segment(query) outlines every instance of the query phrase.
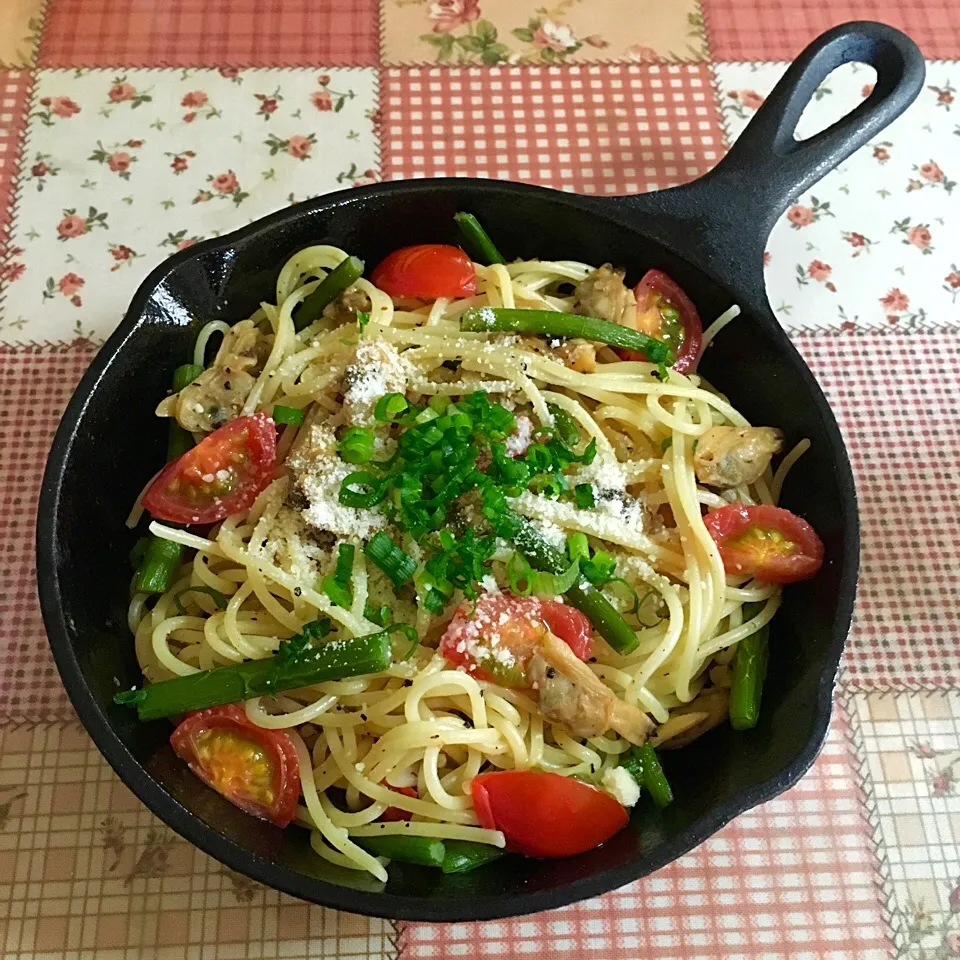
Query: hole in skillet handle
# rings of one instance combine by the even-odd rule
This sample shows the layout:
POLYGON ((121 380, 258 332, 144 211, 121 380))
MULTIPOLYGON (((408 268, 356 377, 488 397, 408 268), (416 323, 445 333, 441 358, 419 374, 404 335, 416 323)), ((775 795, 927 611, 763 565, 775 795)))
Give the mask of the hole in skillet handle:
POLYGON ((922 90, 926 70, 921 52, 908 36, 888 25, 870 21, 856 21, 836 26, 813 41, 793 62, 722 161, 700 183, 711 188, 704 195, 717 198, 716 207, 734 200, 738 224, 751 223, 750 234, 759 233, 764 244, 774 223, 788 205, 900 116, 922 90), (808 139, 796 140, 796 125, 819 85, 838 67, 855 62, 865 63, 876 69, 876 83, 870 96, 840 120, 808 139))

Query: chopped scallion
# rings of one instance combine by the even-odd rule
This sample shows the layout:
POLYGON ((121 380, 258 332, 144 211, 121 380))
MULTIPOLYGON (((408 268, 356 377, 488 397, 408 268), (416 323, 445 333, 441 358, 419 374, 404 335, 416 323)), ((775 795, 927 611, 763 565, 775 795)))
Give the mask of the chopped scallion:
POLYGON ((373 454, 374 434, 371 428, 354 426, 346 429, 338 445, 338 451, 340 456, 345 462, 353 464, 361 464, 369 462, 373 454))
POLYGON ((273 409, 273 419, 277 424, 286 425, 298 426, 303 422, 305 414, 303 409, 276 404, 273 409))
POLYGON ((416 569, 416 562, 395 544, 384 531, 378 531, 375 535, 364 547, 364 552, 393 582, 396 587, 402 586, 411 579, 416 569))

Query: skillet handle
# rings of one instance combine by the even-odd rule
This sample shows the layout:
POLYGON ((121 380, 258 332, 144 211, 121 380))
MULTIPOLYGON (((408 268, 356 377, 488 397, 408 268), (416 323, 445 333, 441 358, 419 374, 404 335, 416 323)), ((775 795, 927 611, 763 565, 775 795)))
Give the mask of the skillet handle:
POLYGON ((684 186, 615 200, 620 212, 631 224, 642 223, 644 232, 711 271, 720 281, 739 276, 741 288, 752 289, 764 303, 763 251, 774 223, 793 201, 902 114, 922 90, 925 74, 924 58, 913 41, 900 31, 879 22, 859 21, 838 25, 814 40, 791 65, 722 161, 710 173, 684 186), (872 95, 832 126, 804 141, 793 136, 798 121, 817 88, 835 68, 851 62, 863 62, 873 66, 878 76, 872 95))
POLYGON ((921 52, 909 37, 888 25, 868 21, 841 24, 818 37, 796 58, 727 154, 706 179, 717 188, 723 181, 728 190, 736 190, 744 217, 754 213, 766 224, 763 237, 764 243, 774 222, 794 200, 900 116, 922 89, 926 69, 921 52), (825 130, 803 141, 794 137, 795 127, 817 88, 835 68, 856 61, 874 66, 877 76, 874 90, 864 102, 825 130))

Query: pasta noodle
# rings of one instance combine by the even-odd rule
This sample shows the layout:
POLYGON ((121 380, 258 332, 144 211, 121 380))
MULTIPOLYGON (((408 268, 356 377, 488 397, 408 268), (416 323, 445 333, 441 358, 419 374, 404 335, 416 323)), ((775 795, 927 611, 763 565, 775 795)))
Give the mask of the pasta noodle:
MULTIPOLYGON (((408 396, 457 398, 481 389, 529 422, 553 423, 555 409, 564 412, 598 449, 594 464, 579 469, 601 496, 598 509, 586 510, 524 490, 513 503, 550 541, 579 531, 617 560, 617 573, 642 600, 648 618, 638 630, 640 644, 626 657, 597 640, 591 669, 618 697, 664 722, 715 677, 728 683, 730 657, 737 644, 767 624, 780 604, 779 587, 727 577, 717 546, 703 523, 701 506, 722 507, 729 499, 699 484, 693 460, 698 439, 717 424, 745 427, 746 420, 700 376, 673 372, 663 381, 654 363, 610 359, 591 372, 574 371, 549 349, 518 335, 461 332, 458 318, 472 305, 572 310, 570 287, 592 274, 592 266, 571 261, 529 261, 476 267, 478 293, 470 298, 398 303, 364 279, 355 285, 370 301, 367 327, 322 316, 296 331, 293 311, 348 254, 320 244, 297 252, 279 270, 275 303, 263 303, 253 317, 263 358, 240 415, 284 405, 306 413, 302 425, 286 427, 279 441, 280 458, 290 464, 315 442, 318 430, 348 426, 371 400, 358 385, 358 351, 367 344, 366 363, 400 357, 408 396), (744 619, 744 603, 764 603, 761 612, 744 619)), ((289 465, 244 514, 227 518, 202 536, 153 521, 150 532, 194 551, 167 592, 152 602, 134 592, 128 613, 138 660, 150 682, 272 655, 283 641, 319 617, 330 617, 344 637, 374 633, 369 606, 389 602, 397 620, 415 624, 422 641, 411 657, 379 673, 247 700, 244 714, 255 726, 290 732, 303 777, 299 821, 310 828, 316 853, 334 863, 386 878, 383 864, 354 840, 400 834, 504 845, 503 833, 481 828, 470 798, 470 781, 483 769, 543 769, 588 776, 615 766, 631 742, 613 731, 583 740, 539 713, 534 692, 500 686, 456 669, 434 649, 450 613, 432 614, 411 598, 394 596, 384 576, 357 548, 352 558, 350 606, 337 606, 320 587, 335 559, 337 542, 362 543, 362 529, 327 537, 310 528, 308 509, 294 502, 289 465), (411 821, 376 822, 388 806, 406 812, 411 821), (417 797, 396 791, 415 785, 417 797)), ((788 470, 809 444, 796 446, 775 474, 730 495, 741 502, 775 502, 788 470)), ((231 330, 220 321, 207 324, 198 336, 195 361, 203 365, 211 337, 231 330)), ((490 574, 503 587, 508 549, 494 555, 490 574)), ((734 306, 706 331, 705 346, 739 311, 734 306)), ((174 416, 176 400, 161 403, 158 413, 174 416)), ((375 369, 371 380, 386 394, 385 377, 375 369)))

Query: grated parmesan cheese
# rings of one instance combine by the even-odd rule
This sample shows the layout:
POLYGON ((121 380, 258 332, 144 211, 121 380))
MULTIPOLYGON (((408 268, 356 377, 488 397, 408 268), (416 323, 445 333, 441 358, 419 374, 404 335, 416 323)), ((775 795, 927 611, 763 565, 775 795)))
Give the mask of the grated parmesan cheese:
POLYGON ((378 508, 356 508, 343 505, 339 501, 340 484, 356 468, 341 460, 336 453, 337 444, 333 428, 326 424, 313 424, 305 443, 286 462, 294 474, 299 489, 309 503, 302 511, 303 521, 316 530, 330 532, 342 538, 366 539, 375 530, 385 526, 386 520, 378 508))
POLYGON ((534 427, 533 423, 529 417, 522 415, 516 418, 516 431, 505 439, 506 454, 512 457, 522 455, 531 444, 534 427))
POLYGON ((409 382, 416 374, 412 364, 401 356, 392 344, 381 341, 361 341, 357 348, 355 361, 347 368, 345 376, 348 387, 344 396, 344 412, 348 423, 359 425, 367 425, 373 422, 373 409, 378 399, 389 393, 405 393, 409 382))

